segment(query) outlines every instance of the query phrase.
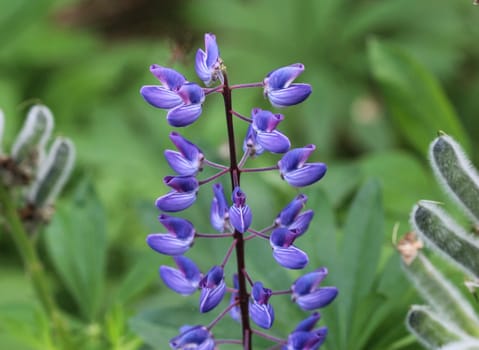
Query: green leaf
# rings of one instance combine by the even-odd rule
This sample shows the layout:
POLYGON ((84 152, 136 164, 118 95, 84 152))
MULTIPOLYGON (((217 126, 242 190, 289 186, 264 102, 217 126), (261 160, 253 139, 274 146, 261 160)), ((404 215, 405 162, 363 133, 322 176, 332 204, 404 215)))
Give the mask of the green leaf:
POLYGON ((54 350, 53 341, 51 335, 49 322, 45 314, 35 305, 23 303, 12 303, 0 305, 0 348, 5 349, 9 348, 20 349, 27 349, 50 350, 54 350), (19 341, 12 347, 5 347, 5 342, 19 341), (3 331, 10 336, 5 338, 2 333, 3 331), (24 344, 25 347, 18 348, 24 344))
MULTIPOLYGON (((123 304, 143 291, 147 288, 150 287, 153 282, 158 280, 158 269, 155 267, 158 262, 158 254, 151 250, 147 250, 142 257, 137 257, 136 261, 129 271, 127 271, 124 278, 117 287, 114 299, 116 303, 123 304)), ((144 250, 148 249, 146 246, 144 250)))
POLYGON ((373 76, 381 87, 387 104, 396 125, 406 140, 422 154, 427 150, 429 142, 438 130, 442 130, 455 137, 467 150, 471 149, 469 139, 454 110, 434 76, 421 64, 410 55, 399 47, 388 44, 375 40, 370 40, 368 47, 369 59, 373 76))
POLYGON ((426 170, 416 158, 406 152, 394 151, 388 151, 365 156, 359 162, 359 169, 364 178, 368 178, 373 177, 378 179, 381 185, 383 196, 385 210, 389 213, 399 214, 402 218, 408 215, 411 205, 416 202, 418 198, 436 198, 440 194, 435 183, 430 180, 430 176, 426 170), (398 176, 398 171, 404 172, 408 176, 398 176))
POLYGON ((370 292, 375 276, 381 250, 384 229, 383 224, 384 216, 379 185, 377 181, 369 181, 358 192, 348 213, 345 225, 342 249, 340 254, 343 258, 340 277, 336 282, 340 292, 337 302, 339 306, 342 329, 342 348, 354 349, 354 339, 349 338, 349 333, 352 329, 352 314, 358 312, 357 308, 360 300, 370 292), (348 344, 345 343, 348 338, 348 344))
POLYGON ((77 188, 75 197, 70 203, 66 203, 60 207, 46 233, 46 246, 53 263, 65 286, 76 302, 84 318, 92 321, 97 317, 102 301, 104 286, 106 251, 107 247, 106 236, 105 214, 101 205, 90 182, 84 181, 77 188))

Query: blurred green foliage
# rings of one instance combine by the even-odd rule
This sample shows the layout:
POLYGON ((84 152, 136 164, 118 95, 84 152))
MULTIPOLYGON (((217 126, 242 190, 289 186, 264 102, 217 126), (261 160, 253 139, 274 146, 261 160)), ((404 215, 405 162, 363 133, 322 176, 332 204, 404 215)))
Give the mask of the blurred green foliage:
MULTIPOLYGON (((185 300, 158 286, 157 267, 171 260, 152 253, 143 241, 148 233, 160 230, 153 201, 166 190, 161 179, 170 172, 161 154, 170 144, 164 112, 147 105, 137 92, 142 85, 157 83, 147 68, 152 63, 171 66, 196 82, 193 67, 195 47, 201 47, 203 32, 215 32, 232 83, 259 81, 272 69, 299 61, 307 66, 300 80, 312 84, 314 93, 303 105, 282 111, 286 117, 281 127, 296 147, 311 143, 319 145, 314 156, 329 165, 328 174, 316 189, 306 189, 319 218, 303 241, 304 246, 317 245, 319 254, 312 261, 329 266, 331 272, 328 282, 343 288, 333 308, 324 312, 324 323, 332 327, 326 349, 399 349, 414 348, 403 326, 403 316, 413 296, 402 280, 389 238, 395 222, 405 229, 410 208, 417 198, 443 198, 431 180, 425 162, 425 146, 440 128, 472 149, 477 147, 476 97, 479 90, 479 11, 469 1, 289 0, 179 1, 161 11, 164 2, 123 0, 117 4, 106 0, 20 0, 0 2, 0 106, 6 115, 5 145, 10 145, 30 104, 40 101, 49 106, 55 115, 57 132, 73 138, 79 155, 76 170, 50 229, 40 237, 40 247, 53 277, 51 281, 65 310, 79 325, 79 333, 98 337, 97 326, 107 330, 107 343, 116 349, 138 346, 137 340, 126 330, 128 317, 138 314, 130 323, 131 329, 156 348, 182 323, 180 310, 174 320, 162 318, 161 306, 184 306, 185 300), (376 178, 358 193, 371 211, 371 221, 356 229, 354 193, 370 178, 376 178), (78 208, 81 190, 88 204, 78 208), (163 333, 160 339, 156 327, 158 318, 163 333), (119 340, 125 333, 132 337, 124 342, 119 340), (360 336, 363 324, 369 322, 367 330, 360 336)), ((43 317, 33 301, 8 235, 0 234, 0 284, 0 348, 47 348, 50 340, 40 336, 41 345, 22 345, 12 336, 45 332, 41 322, 31 329, 23 329, 27 319, 43 317)), ((245 175, 244 184, 253 211, 263 209, 254 224, 265 225, 296 193, 273 174, 264 174, 259 181, 245 175)), ((215 161, 224 161, 221 146, 226 140, 220 100, 214 96, 207 99, 201 119, 183 132, 186 137, 200 144, 204 152, 215 161)), ((252 107, 270 108, 259 90, 237 92, 234 96, 235 109, 247 115, 252 107)), ((203 190, 196 206, 188 211, 189 218, 201 229, 209 228, 204 208, 209 205, 210 195, 203 190)), ((270 272, 254 271, 275 287, 275 281, 295 278, 267 261, 270 272)), ((222 256, 223 246, 215 247, 206 258, 202 252, 209 247, 199 243, 195 248, 206 266, 222 256)), ((283 336, 292 328, 287 319, 277 321, 283 336)), ((297 311, 290 319, 302 319, 297 311)))

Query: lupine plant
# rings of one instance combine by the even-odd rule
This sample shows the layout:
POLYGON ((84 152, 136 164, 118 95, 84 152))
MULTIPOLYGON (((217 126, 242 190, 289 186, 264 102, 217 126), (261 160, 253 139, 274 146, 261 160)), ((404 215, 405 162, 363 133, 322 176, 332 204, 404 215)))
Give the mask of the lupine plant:
POLYGON ((150 105, 167 111, 167 122, 174 127, 185 127, 194 123, 202 114, 203 103, 210 94, 221 94, 223 98, 228 144, 229 165, 220 164, 212 160, 195 144, 174 130, 169 136, 177 150, 166 150, 164 156, 175 175, 164 177, 164 182, 171 190, 156 200, 156 206, 160 211, 159 220, 166 232, 149 234, 146 240, 149 246, 158 252, 172 257, 175 267, 161 266, 158 272, 165 285, 180 295, 190 295, 200 291, 198 309, 200 313, 210 312, 217 307, 228 292, 230 303, 213 321, 206 325, 184 325, 169 344, 172 349, 217 349, 219 344, 236 344, 244 349, 252 349, 254 337, 262 337, 272 342, 271 349, 318 349, 326 339, 327 327, 315 327, 321 315, 316 310, 326 306, 334 300, 338 292, 336 287, 320 285, 329 272, 326 267, 320 267, 299 277, 284 290, 272 290, 248 273, 248 264, 257 264, 261 261, 246 261, 246 251, 251 244, 270 244, 273 259, 283 268, 297 270, 305 268, 309 261, 307 253, 295 246, 295 241, 306 232, 313 216, 313 210, 304 210, 308 197, 301 192, 274 217, 268 227, 254 228, 254 214, 247 202, 247 191, 241 185, 241 176, 253 176, 257 172, 277 171, 282 179, 291 186, 299 188, 314 184, 325 175, 327 168, 324 163, 307 161, 317 147, 311 144, 292 149, 289 138, 277 129, 285 115, 253 107, 249 115, 233 108, 233 90, 251 88, 259 89, 274 107, 286 107, 302 103, 313 92, 309 84, 293 82, 305 69, 303 64, 296 63, 273 70, 260 82, 231 85, 214 34, 208 33, 205 37, 205 48, 197 51, 195 62, 196 73, 206 87, 190 81, 176 70, 154 64, 149 69, 161 84, 142 86, 140 93, 150 105), (282 339, 259 329, 271 329, 280 310, 275 311, 273 298, 290 295, 292 302, 305 311, 314 311, 282 339), (231 241, 222 261, 213 266, 201 266, 186 256, 195 241, 200 239, 226 239, 231 241), (183 211, 193 205, 199 195, 204 195, 206 184, 212 184, 212 197, 209 215, 211 226, 218 233, 198 232, 190 220, 170 214, 183 211), (240 324, 241 336, 237 339, 225 339, 214 333, 213 327, 228 314, 240 324), (245 164, 266 152, 279 155, 277 163, 269 167, 251 168, 245 164), (236 140, 235 121, 248 124, 240 152, 236 140), (225 265, 233 264, 233 251, 236 256, 235 274, 225 277, 225 265), (215 169, 215 174, 205 178, 199 178, 204 167, 215 169), (225 189, 219 178, 229 175, 230 187, 225 189))
MULTIPOLYGON (((53 131, 54 121, 52 113, 46 106, 36 105, 30 109, 22 129, 16 138, 9 153, 2 149, 0 157, 0 213, 23 261, 25 269, 31 280, 33 288, 54 331, 56 338, 63 348, 72 348, 71 340, 68 335, 66 326, 53 297, 43 268, 43 264, 38 254, 36 244, 36 235, 50 220, 54 212, 54 203, 70 174, 73 167, 75 156, 75 147, 70 139, 62 137, 57 137, 47 151, 47 144, 53 131)), ((0 137, 4 135, 4 117, 0 110, 0 137)))
POLYGON ((468 350, 479 349, 479 316, 471 303, 477 303, 476 290, 478 286, 479 270, 479 241, 477 237, 477 226, 479 222, 479 175, 465 155, 460 145, 452 137, 442 134, 430 144, 429 155, 431 166, 438 181, 446 192, 458 205, 473 224, 474 228, 469 232, 454 220, 437 202, 421 201, 413 208, 410 219, 413 230, 404 237, 398 246, 402 258, 405 271, 429 306, 418 305, 412 306, 407 316, 406 322, 409 329, 425 347, 432 349, 468 350), (459 270, 467 277, 462 289, 468 289, 476 298, 475 302, 466 298, 459 288, 445 276, 426 255, 421 252, 423 241, 434 251, 459 270))

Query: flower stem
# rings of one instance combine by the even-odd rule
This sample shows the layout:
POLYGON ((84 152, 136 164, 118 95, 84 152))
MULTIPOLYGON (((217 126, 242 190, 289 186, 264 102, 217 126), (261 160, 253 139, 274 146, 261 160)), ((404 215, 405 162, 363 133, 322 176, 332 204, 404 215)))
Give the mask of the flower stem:
MULTIPOLYGON (((249 295, 246 284, 246 279, 243 271, 246 271, 245 261, 244 240, 243 234, 236 230, 235 229, 234 236, 236 243, 235 248, 236 252, 238 279, 238 300, 240 309, 243 343, 243 350, 251 350, 252 348, 251 329, 249 321, 249 307, 248 303, 249 295)), ((232 190, 236 187, 240 186, 240 172, 237 159, 233 120, 232 96, 231 93, 232 88, 228 84, 228 78, 226 72, 224 72, 224 81, 222 93, 224 101, 229 144, 230 166, 230 174, 232 190)))
MULTIPOLYGON (((264 83, 262 82, 257 82, 257 83, 239 84, 233 85, 230 87, 228 87, 230 90, 243 88, 260 87, 264 87, 264 83)), ((226 83, 225 81, 225 85, 227 85, 226 83)))
POLYGON ((33 288, 44 310, 51 322, 62 348, 66 350, 74 349, 69 338, 66 326, 59 312, 49 289, 43 266, 31 241, 21 221, 16 208, 7 188, 2 184, 0 184, 0 203, 3 209, 3 213, 10 229, 11 236, 21 256, 27 275, 30 277, 33 288))

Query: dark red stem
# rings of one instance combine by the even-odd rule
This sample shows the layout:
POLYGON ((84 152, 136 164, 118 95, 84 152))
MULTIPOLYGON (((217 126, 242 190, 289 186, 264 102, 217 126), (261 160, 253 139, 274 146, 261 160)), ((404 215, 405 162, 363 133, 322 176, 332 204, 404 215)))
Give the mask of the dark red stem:
MULTIPOLYGON (((235 247, 237 263, 238 283, 238 301, 240 309, 241 320, 243 340, 243 346, 244 350, 252 350, 251 339, 251 335, 252 333, 249 321, 249 312, 248 308, 249 294, 247 288, 247 282, 243 271, 246 271, 244 243, 243 234, 235 230, 233 237, 237 242, 235 247)), ((226 73, 224 73, 224 81, 222 93, 224 101, 229 146, 230 164, 230 173, 232 189, 240 185, 240 171, 238 167, 234 130, 232 109, 232 102, 231 89, 228 83, 228 79, 226 73)))

